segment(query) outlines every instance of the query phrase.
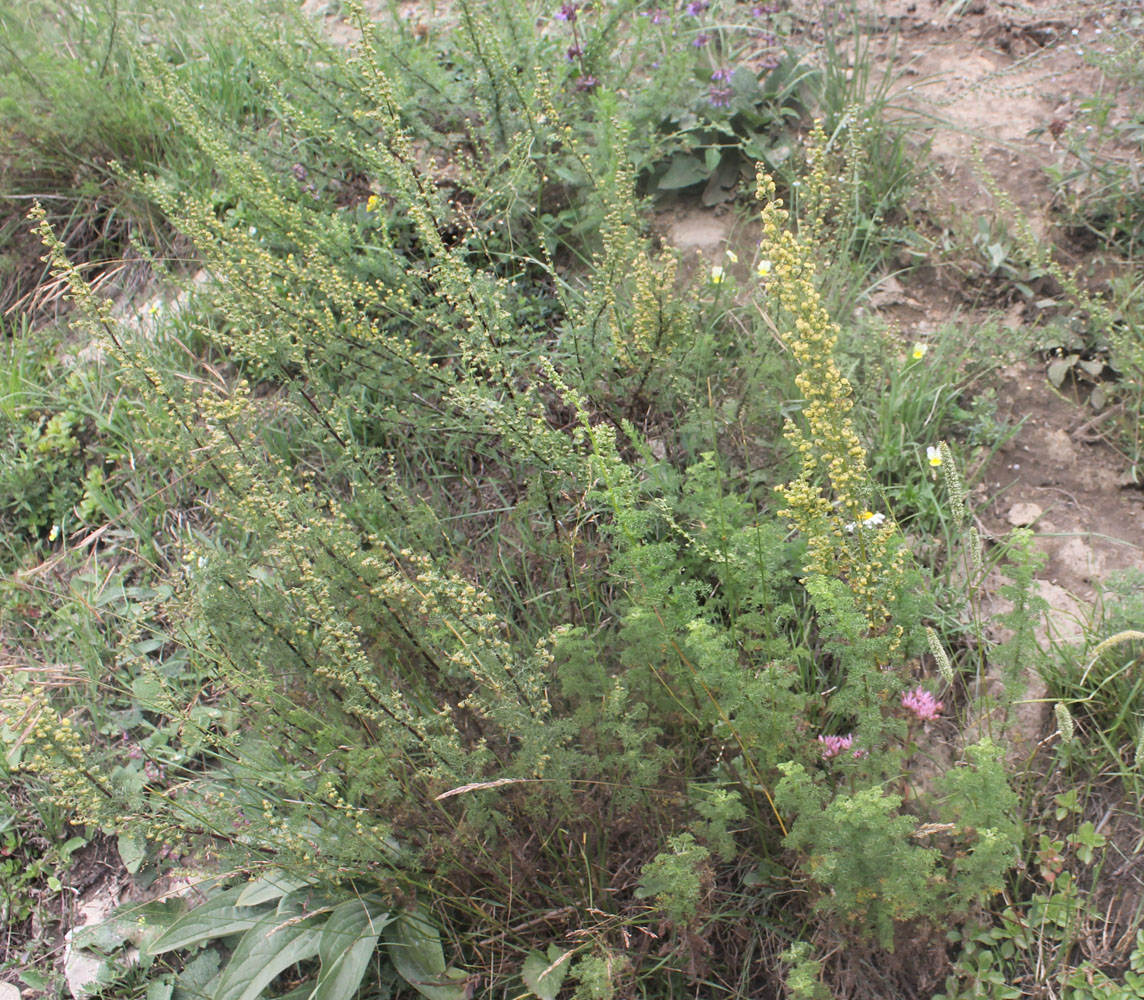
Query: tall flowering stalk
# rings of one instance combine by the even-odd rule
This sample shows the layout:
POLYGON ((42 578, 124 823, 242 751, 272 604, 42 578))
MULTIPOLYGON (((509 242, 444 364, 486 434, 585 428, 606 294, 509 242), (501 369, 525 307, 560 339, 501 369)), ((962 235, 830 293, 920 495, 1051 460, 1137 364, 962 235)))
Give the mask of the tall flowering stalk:
POLYGON ((788 419, 784 435, 801 457, 798 477, 777 489, 786 506, 779 512, 806 540, 805 574, 842 579, 853 594, 871 632, 882 633, 888 628, 895 591, 902 580, 904 553, 892 543, 896 528, 890 521, 871 531, 847 532, 847 525, 868 524, 867 502, 870 490, 866 467, 866 453, 853 427, 851 387, 833 359, 840 331, 827 312, 814 283, 813 250, 787 227, 788 215, 770 177, 760 173, 757 193, 762 201, 763 253, 771 264, 767 298, 778 305, 789 333, 788 345, 800 369, 795 381, 804 399, 803 424, 788 419))

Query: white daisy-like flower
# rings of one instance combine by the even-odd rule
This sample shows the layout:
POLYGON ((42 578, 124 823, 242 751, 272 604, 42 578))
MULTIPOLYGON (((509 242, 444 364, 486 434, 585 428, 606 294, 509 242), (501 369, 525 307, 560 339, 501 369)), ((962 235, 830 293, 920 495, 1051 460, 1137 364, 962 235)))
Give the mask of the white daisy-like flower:
POLYGON ((885 514, 880 512, 874 512, 867 510, 863 510, 859 515, 857 522, 849 522, 844 527, 847 532, 853 533, 857 526, 860 525, 864 528, 873 528, 878 526, 885 522, 885 514))

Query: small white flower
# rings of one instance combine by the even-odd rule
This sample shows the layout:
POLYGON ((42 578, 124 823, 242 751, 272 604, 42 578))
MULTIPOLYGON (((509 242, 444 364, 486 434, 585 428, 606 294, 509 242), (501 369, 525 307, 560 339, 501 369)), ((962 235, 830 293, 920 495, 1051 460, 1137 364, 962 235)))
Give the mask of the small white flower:
POLYGON ((759 261, 756 267, 756 273, 761 278, 766 278, 770 273, 772 269, 772 261, 765 259, 759 261))
POLYGON ((859 524, 864 528, 874 528, 885 522, 885 514, 880 512, 873 512, 866 510, 859 513, 858 522, 850 522, 845 525, 845 530, 849 533, 853 533, 856 528, 859 524))
POLYGON ((918 342, 913 345, 911 356, 914 360, 919 360, 923 358, 928 351, 928 345, 922 342, 918 342))
POLYGON ((939 448, 934 446, 927 446, 926 452, 928 462, 931 467, 939 467, 942 463, 941 453, 939 448))
POLYGON ((731 263, 738 263, 738 256, 731 249, 726 249, 724 253, 724 258, 731 263))
POLYGON ((723 282, 725 274, 723 267, 716 265, 711 267, 709 280, 711 284, 717 285, 723 282))

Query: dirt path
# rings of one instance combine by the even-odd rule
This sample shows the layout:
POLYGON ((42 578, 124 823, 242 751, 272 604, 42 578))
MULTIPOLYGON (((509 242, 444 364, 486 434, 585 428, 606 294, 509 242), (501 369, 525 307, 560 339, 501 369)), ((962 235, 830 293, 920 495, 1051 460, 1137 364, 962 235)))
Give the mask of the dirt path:
MULTIPOLYGON (((1065 163, 1068 130, 1085 128, 1083 102, 1110 90, 1100 71, 1085 61, 1085 50, 1106 46, 1117 24, 1117 6, 1106 2, 979 2, 937 4, 929 0, 886 0, 875 8, 889 28, 874 44, 878 59, 894 73, 896 101, 937 120, 932 131, 932 153, 937 179, 922 208, 934 228, 970 238, 980 219, 1001 232, 1012 228, 982 179, 983 165, 1042 238, 1053 239, 1052 191, 1046 167, 1065 163)), ((1078 393, 1057 392, 1046 379, 1044 362, 1034 357, 1005 371, 998 392, 1001 416, 1024 423, 1017 436, 988 463, 976 492, 977 513, 988 532, 998 538, 1017 525, 1032 527, 1049 560, 1040 576, 1040 593, 1052 606, 1045 628, 1058 638, 1076 637, 1089 621, 1100 580, 1114 570, 1144 566, 1144 493, 1124 487, 1124 460, 1101 436, 1106 427, 1078 393)), ((885 308, 908 340, 947 323, 978 324, 994 313, 982 300, 980 283, 969 282, 937 264, 902 278, 903 295, 885 308)), ((1033 310, 1018 300, 1010 304, 1004 319, 1017 337, 1026 329, 1033 310)))

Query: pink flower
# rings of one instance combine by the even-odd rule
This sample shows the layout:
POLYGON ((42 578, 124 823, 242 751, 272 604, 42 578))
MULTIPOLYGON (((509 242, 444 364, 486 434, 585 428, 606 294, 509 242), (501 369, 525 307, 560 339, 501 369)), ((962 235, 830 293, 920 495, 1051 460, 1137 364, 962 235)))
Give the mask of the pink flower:
POLYGON ((817 740, 823 745, 822 754, 822 759, 830 759, 838 756, 852 747, 854 738, 852 733, 845 736, 835 735, 818 735, 817 740))
POLYGON ((938 718, 944 706, 942 702, 936 700, 932 694, 925 690, 921 685, 913 690, 903 694, 901 700, 902 706, 912 711, 919 720, 934 720, 938 718))

